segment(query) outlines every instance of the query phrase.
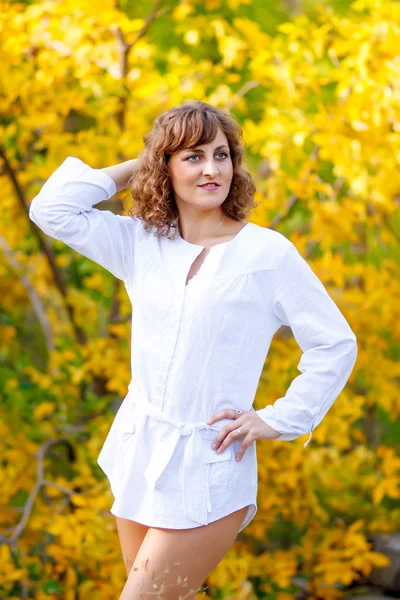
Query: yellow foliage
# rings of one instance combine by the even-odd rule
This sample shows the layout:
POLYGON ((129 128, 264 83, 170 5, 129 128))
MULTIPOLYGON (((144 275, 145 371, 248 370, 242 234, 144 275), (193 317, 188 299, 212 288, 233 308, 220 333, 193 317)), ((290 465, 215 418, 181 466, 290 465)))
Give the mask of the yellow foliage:
POLYGON ((83 281, 85 285, 88 289, 93 289, 102 292, 104 291, 105 283, 104 279, 104 275, 100 273, 96 273, 92 275, 83 279, 83 281))
POLYGON ((195 29, 191 29, 191 30, 186 31, 184 35, 184 40, 188 45, 192 45, 195 46, 198 44, 200 37, 199 31, 195 29))
POLYGON ((71 502, 76 506, 83 507, 81 506, 86 506, 87 502, 85 498, 81 495, 77 494, 75 494, 71 496, 71 502))
MULTIPOLYGON (((52 3, 3 3, 0 19, 2 57, 0 75, 7 85, 0 99, 2 148, 27 204, 66 156, 79 154, 82 160, 99 167, 138 155, 156 114, 191 97, 234 111, 241 124, 260 203, 250 218, 262 226, 273 226, 290 238, 318 275, 358 336, 358 361, 345 389, 314 433, 309 447, 303 447, 306 436, 292 442, 258 443, 259 483, 259 512, 232 549, 207 579, 227 597, 254 598, 250 577, 260 578, 260 593, 282 600, 294 597, 287 589, 301 566, 311 597, 337 600, 343 588, 389 563, 366 542, 371 533, 391 533, 400 521, 400 458, 390 433, 400 415, 398 342, 400 338, 399 199, 400 90, 398 85, 399 5, 392 1, 359 0, 351 5, 345 18, 320 4, 313 20, 302 14, 279 26, 273 37, 244 10, 252 0, 206 0, 200 11, 195 0, 181 0, 160 18, 169 19, 175 29, 169 47, 161 51, 152 28, 136 40, 147 19, 142 15, 130 17, 109 0, 99 7, 89 0, 52 3), (386 420, 377 434, 372 427, 382 412, 386 420), (117 115, 125 98, 123 126, 117 115), (133 43, 123 62, 122 51, 133 43)), ((54 345, 47 343, 27 289, 4 255, 0 267, 2 314, 7 316, 0 325, 0 349, 6 366, 1 372, 0 438, 3 461, 0 520, 3 530, 13 529, 22 517, 21 511, 40 476, 61 486, 41 485, 17 545, 22 551, 18 565, 7 543, 0 546, 1 594, 15 599, 14 585, 30 579, 30 548, 40 548, 36 599, 49 598, 40 586, 47 581, 62 581, 64 597, 113 598, 125 579, 114 518, 110 518, 111 492, 95 461, 111 424, 108 395, 122 400, 129 384, 130 301, 123 286, 63 245, 46 237, 48 256, 31 229, 9 170, 0 170, 1 231, 38 296, 51 329, 54 345), (63 439, 44 455, 42 475, 37 460, 44 443, 63 439), (117 322, 110 323, 109 316, 118 304, 117 322), (98 391, 108 394, 94 402, 98 391)), ((284 394, 296 374, 301 352, 285 327, 276 334, 257 392, 255 406, 259 409, 284 394)), ((123 210, 131 205, 127 193, 123 210)))
POLYGON ((173 11, 172 16, 176 21, 182 21, 187 17, 194 12, 194 7, 187 1, 181 0, 181 1, 178 6, 175 7, 173 11))
POLYGON ((35 419, 40 420, 49 415, 53 414, 56 406, 55 403, 49 402, 42 402, 35 407, 34 412, 35 419))

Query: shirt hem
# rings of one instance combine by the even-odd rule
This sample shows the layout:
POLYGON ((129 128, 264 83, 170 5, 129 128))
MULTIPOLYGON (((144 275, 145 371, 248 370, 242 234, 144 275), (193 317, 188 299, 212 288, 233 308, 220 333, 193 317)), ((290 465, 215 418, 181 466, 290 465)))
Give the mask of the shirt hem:
MULTIPOLYGON (((146 519, 138 518, 133 515, 129 515, 123 511, 115 509, 113 504, 110 511, 114 516, 131 520, 148 527, 172 529, 191 529, 204 526, 200 524, 194 525, 183 525, 177 522, 173 523, 169 520, 167 524, 159 521, 150 523, 146 519)), ((244 529, 251 521, 254 517, 258 509, 257 503, 253 501, 252 502, 246 501, 239 504, 224 514, 219 515, 209 521, 209 524, 218 520, 248 505, 248 510, 239 528, 238 533, 244 529)))

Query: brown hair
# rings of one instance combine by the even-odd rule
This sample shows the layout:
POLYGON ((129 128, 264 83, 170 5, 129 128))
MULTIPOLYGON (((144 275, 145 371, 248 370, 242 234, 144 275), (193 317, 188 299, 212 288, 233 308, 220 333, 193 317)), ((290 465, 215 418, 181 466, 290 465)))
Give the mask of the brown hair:
POLYGON ((145 147, 139 158, 134 172, 129 181, 132 197, 136 204, 127 211, 130 216, 140 218, 144 223, 146 231, 150 231, 152 227, 156 228, 156 235, 167 235, 179 214, 170 180, 168 161, 171 154, 176 151, 202 144, 208 144, 217 136, 218 127, 222 129, 228 141, 233 167, 233 175, 229 193, 221 207, 226 215, 238 221, 243 219, 251 209, 255 207, 254 196, 256 188, 250 173, 241 166, 244 155, 244 147, 241 141, 243 134, 242 129, 231 115, 202 101, 187 101, 161 114, 155 119, 153 128, 144 138, 145 147))

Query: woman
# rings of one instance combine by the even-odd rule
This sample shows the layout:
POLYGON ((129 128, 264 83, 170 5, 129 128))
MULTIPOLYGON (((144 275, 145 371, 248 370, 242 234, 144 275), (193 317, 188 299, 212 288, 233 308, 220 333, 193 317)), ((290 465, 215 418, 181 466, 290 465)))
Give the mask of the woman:
POLYGON ((256 440, 293 440, 307 433, 310 437, 344 387, 352 371, 357 356, 356 336, 316 275, 289 240, 279 233, 244 220, 254 203, 255 188, 250 174, 243 168, 242 130, 230 115, 203 102, 194 101, 177 106, 156 118, 152 131, 145 138, 145 149, 139 159, 98 170, 73 157, 68 157, 44 185, 30 207, 30 218, 47 234, 62 241, 112 272, 124 282, 132 304, 132 379, 97 460, 108 477, 115 500, 110 510, 116 518, 128 579, 119 599, 134 599, 158 588, 162 598, 191 598, 230 548, 239 532, 251 521, 257 510, 257 473, 256 440), (284 397, 257 411, 252 406, 261 373, 274 334, 283 325, 290 326, 303 353, 298 367, 302 374, 294 379, 284 397), (136 202, 128 217, 92 208, 127 187, 129 183, 136 202))

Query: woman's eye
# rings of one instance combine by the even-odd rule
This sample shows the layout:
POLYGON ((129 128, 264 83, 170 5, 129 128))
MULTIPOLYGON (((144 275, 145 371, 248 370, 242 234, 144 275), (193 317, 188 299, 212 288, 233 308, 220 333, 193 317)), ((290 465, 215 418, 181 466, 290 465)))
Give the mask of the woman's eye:
MULTIPOLYGON (((189 156, 186 160, 188 160, 191 162, 198 162, 196 161, 192 161, 188 159, 190 159, 195 158, 201 156, 199 155, 191 155, 193 156, 189 156)), ((216 155, 218 156, 222 155, 226 158, 228 157, 227 153, 223 152, 221 152, 216 155)))

